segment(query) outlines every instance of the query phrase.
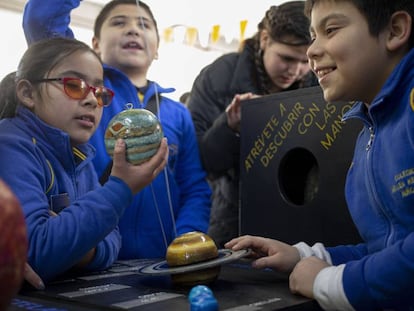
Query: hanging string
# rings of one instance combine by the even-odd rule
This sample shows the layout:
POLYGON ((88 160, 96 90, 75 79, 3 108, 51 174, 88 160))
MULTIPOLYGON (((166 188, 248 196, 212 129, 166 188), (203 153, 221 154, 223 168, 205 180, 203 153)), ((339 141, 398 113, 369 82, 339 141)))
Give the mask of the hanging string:
POLYGON ((134 106, 133 103, 128 103, 124 105, 124 109, 127 110, 133 109, 134 106))
MULTIPOLYGON (((174 239, 177 235, 177 233, 175 220, 172 202, 167 169, 167 166, 165 166, 164 169, 165 182, 167 187, 167 195, 169 206, 170 214, 173 226, 174 232, 174 239)), ((145 26, 143 18, 140 12, 140 1, 136 0, 138 11, 139 20, 141 25, 141 29, 143 30, 144 48, 147 54, 149 60, 151 56, 148 46, 149 46, 147 37, 145 31, 145 26)), ((153 185, 151 182, 151 188, 156 210, 160 224, 166 248, 168 248, 168 243, 166 237, 165 229, 162 220, 159 208, 153 187, 153 185)), ((158 118, 161 124, 160 105, 159 95, 156 83, 153 83, 155 95, 156 103, 156 114, 158 118)))
POLYGON ((165 231, 163 224, 162 219, 158 205, 155 194, 154 188, 152 182, 151 184, 151 188, 152 194, 156 209, 157 215, 160 225, 163 236, 165 247, 166 245, 166 249, 168 248, 168 244, 165 231))

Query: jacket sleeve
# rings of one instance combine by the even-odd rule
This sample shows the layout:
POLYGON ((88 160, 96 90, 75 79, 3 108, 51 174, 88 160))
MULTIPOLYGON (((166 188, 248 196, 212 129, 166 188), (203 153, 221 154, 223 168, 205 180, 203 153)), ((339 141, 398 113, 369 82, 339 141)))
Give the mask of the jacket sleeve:
POLYGON ((188 107, 191 113, 194 123, 203 164, 208 173, 218 176, 222 175, 228 170, 238 165, 240 150, 240 138, 228 127, 225 109, 230 103, 232 99, 228 94, 218 91, 216 85, 217 75, 229 75, 229 66, 223 61, 219 63, 214 63, 203 69, 195 80, 192 89, 188 107), (216 70, 228 72, 222 73, 216 71, 215 67, 222 67, 216 70))
POLYGON ((327 269, 318 286, 318 292, 327 294, 321 294, 317 299, 323 301, 322 305, 328 309, 335 309, 339 300, 334 298, 340 297, 341 292, 337 292, 338 296, 334 295, 335 288, 343 288, 343 292, 346 298, 341 301, 348 301, 354 310, 366 311, 384 309, 392 309, 398 306, 414 306, 414 298, 412 295, 412 281, 414 278, 414 264, 412 258, 414 258, 414 233, 411 233, 404 239, 375 253, 369 254, 366 249, 365 244, 332 247, 327 249, 335 266, 344 266, 341 270, 341 279, 335 273, 335 269, 327 269), (341 284, 332 285, 340 280, 341 284))
POLYGON ((72 38, 75 36, 69 26, 70 22, 70 14, 72 10, 80 5, 80 0, 50 0, 46 1, 42 0, 29 0, 25 6, 23 14, 23 28, 26 40, 29 45, 42 39, 53 37, 68 37, 72 38))
MULTIPOLYGON (((132 193, 125 183, 117 178, 113 177, 101 188, 96 180, 97 187, 72 202, 56 216, 50 215, 48 198, 45 191, 50 184, 49 171, 48 165, 43 156, 36 152, 31 145, 20 140, 6 142, 2 140, 0 147, 0 177, 9 185, 20 201, 25 217, 29 242, 28 261, 45 281, 49 280, 68 270, 82 258, 92 247, 97 247, 96 255, 87 269, 99 269, 108 267, 116 260, 121 244, 120 236, 117 227, 119 219, 132 199, 132 193), (19 163, 19 165, 8 165, 8 163, 19 163)), ((65 190, 65 185, 56 180, 60 189, 59 193, 65 190)), ((88 168, 93 172, 92 163, 88 168)), ((97 175, 91 173, 91 179, 97 175)))
POLYGON ((345 293, 349 301, 356 310, 363 310, 392 309, 398 306, 414 306, 414 299, 412 286, 414 278, 414 233, 411 233, 404 239, 375 253, 366 256, 359 260, 351 261, 347 263, 343 272, 343 285, 345 293))
POLYGON ((352 260, 358 260, 367 255, 368 254, 368 250, 367 249, 366 244, 362 243, 355 245, 343 245, 332 247, 328 247, 327 249, 334 265, 345 263, 352 260))
POLYGON ((412 295, 412 281, 414 277, 414 265, 412 259, 414 255, 414 233, 411 233, 404 239, 378 252, 370 254, 367 253, 364 244, 327 248, 329 255, 316 243, 312 248, 301 242, 295 245, 302 257, 315 256, 335 265, 324 269, 318 274, 313 287, 315 298, 325 310, 353 310, 370 311, 388 309, 393 309, 399 306, 414 306, 414 299, 412 295))

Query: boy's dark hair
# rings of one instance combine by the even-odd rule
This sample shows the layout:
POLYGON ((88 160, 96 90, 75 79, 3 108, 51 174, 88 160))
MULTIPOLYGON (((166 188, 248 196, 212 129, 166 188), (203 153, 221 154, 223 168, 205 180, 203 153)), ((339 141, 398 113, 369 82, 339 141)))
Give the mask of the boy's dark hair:
POLYGON ((16 83, 20 80, 24 79, 30 81, 35 81, 43 78, 59 64, 72 54, 79 51, 83 51, 93 53, 101 64, 102 63, 98 55, 84 42, 69 38, 57 37, 42 40, 30 45, 23 55, 19 63, 17 71, 11 73, 4 77, 0 84, 0 118, 9 117, 14 117, 18 101, 16 95, 16 83))
MULTIPOLYGON (((406 11, 411 16, 414 26, 414 0, 345 0, 352 3, 360 11, 362 15, 366 17, 369 29, 371 35, 376 36, 386 27, 393 13, 397 11, 406 11)), ((338 0, 306 0, 305 9, 305 13, 310 19, 311 12, 314 5, 320 2, 327 1, 334 2, 338 0)), ((414 28, 412 28, 409 43, 410 48, 414 47, 414 28)))
MULTIPOLYGON (((132 4, 136 6, 137 6, 137 1, 135 0, 114 0, 109 2, 102 8, 95 20, 94 27, 94 36, 99 39, 102 26, 105 21, 110 13, 116 6, 124 4, 132 4)), ((151 10, 149 6, 143 2, 139 0, 139 7, 145 10, 151 18, 155 26, 156 31, 158 40, 159 40, 159 35, 157 23, 151 10)))

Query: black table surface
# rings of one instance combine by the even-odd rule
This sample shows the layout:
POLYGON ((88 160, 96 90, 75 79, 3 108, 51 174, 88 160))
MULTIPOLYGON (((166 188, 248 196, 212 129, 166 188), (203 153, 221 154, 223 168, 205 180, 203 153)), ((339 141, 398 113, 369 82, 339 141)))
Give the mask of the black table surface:
MULTIPOLYGON (((143 275, 137 270, 154 262, 149 260, 118 261, 110 270, 97 273, 67 275, 48 285, 44 291, 34 290, 26 285, 11 303, 7 311, 22 310, 46 310, 50 311, 77 310, 81 311, 100 310, 146 310, 151 311, 168 310, 175 311, 190 310, 188 295, 191 287, 180 286, 172 282, 171 277, 167 275, 157 276, 143 275)), ((251 268, 249 259, 242 259, 237 261, 222 265, 218 278, 213 283, 208 284, 218 302, 219 310, 239 311, 278 310, 321 310, 315 301, 290 293, 288 286, 288 276, 271 270, 259 270, 251 268)))

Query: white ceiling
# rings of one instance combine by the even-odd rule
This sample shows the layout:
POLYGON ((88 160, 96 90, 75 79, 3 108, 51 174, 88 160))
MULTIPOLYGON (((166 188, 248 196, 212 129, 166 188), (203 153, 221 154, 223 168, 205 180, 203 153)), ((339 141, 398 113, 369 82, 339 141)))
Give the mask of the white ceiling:
MULTIPOLYGON (((150 7, 157 21, 161 36, 166 28, 178 24, 197 28, 200 34, 208 34, 214 25, 221 25, 220 35, 224 37, 228 43, 239 36, 240 20, 248 20, 245 37, 251 36, 257 29, 257 24, 270 6, 283 2, 279 0, 211 0, 207 1, 195 0, 144 0, 150 7)), ((177 92, 171 94, 171 98, 178 99, 182 93, 191 89, 193 80, 203 67, 226 51, 216 48, 209 50, 196 48, 182 44, 181 33, 173 35, 177 39, 172 43, 161 42, 159 50, 159 57, 151 66, 148 78, 156 81, 166 87, 174 86, 177 92)), ((1 31, 3 42, 8 42, 0 51, 0 77, 4 76, 11 71, 15 70, 21 56, 27 48, 26 42, 21 25, 22 19, 21 14, 27 0, 0 0, 0 17, 3 27, 1 31)), ((71 26, 77 38, 89 44, 91 43, 93 22, 100 9, 108 0, 83 0, 79 8, 74 11, 71 16, 72 20, 71 26)), ((184 30, 179 27, 180 32, 184 30)))
MULTIPOLYGON (((253 34, 257 28, 257 24, 270 6, 282 3, 285 0, 261 0, 257 1, 249 0, 211 0, 207 1, 193 0, 176 0, 172 1, 164 0, 145 0, 144 2, 150 6, 159 26, 160 33, 167 27, 178 24, 195 27, 201 32, 210 32, 213 25, 220 25, 222 34, 230 41, 232 37, 237 37, 240 31, 239 24, 241 20, 248 20, 246 31, 247 36, 253 34)), ((91 29, 93 24, 94 19, 103 5, 111 0, 83 0, 79 8, 72 13, 72 21, 73 25, 84 27, 91 29)), ((28 0, 0 0, 0 8, 18 12, 22 12, 25 4, 28 0)))

